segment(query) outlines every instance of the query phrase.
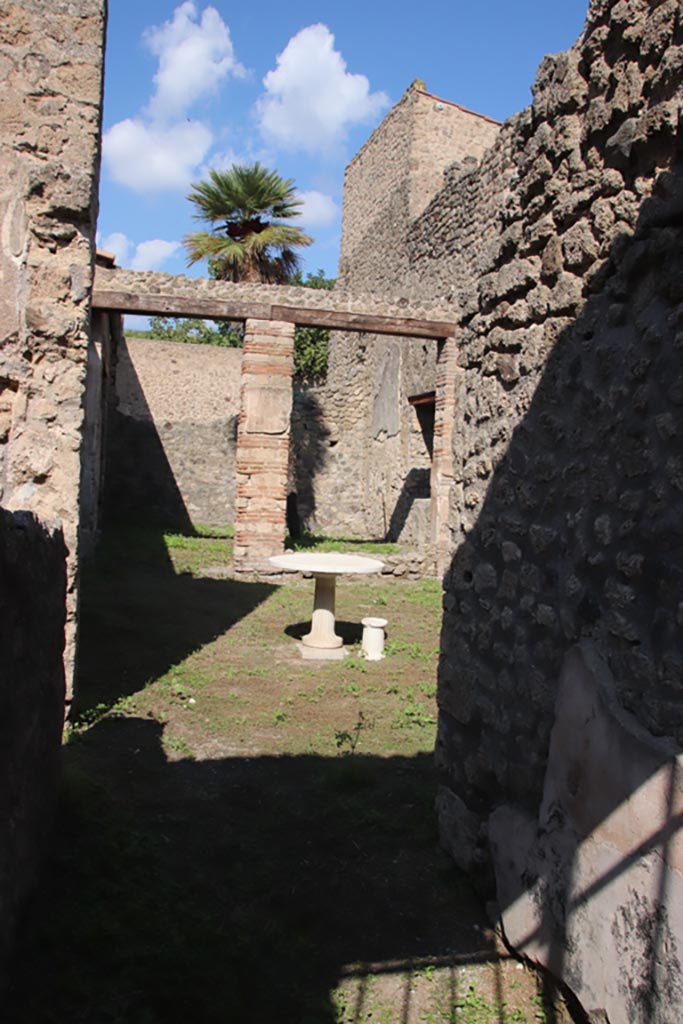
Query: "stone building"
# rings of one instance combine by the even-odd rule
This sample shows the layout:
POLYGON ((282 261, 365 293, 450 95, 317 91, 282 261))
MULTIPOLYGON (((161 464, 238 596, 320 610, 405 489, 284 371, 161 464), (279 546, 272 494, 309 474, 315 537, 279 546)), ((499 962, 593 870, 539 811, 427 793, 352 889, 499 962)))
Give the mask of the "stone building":
MULTIPOLYGON (((329 389, 316 394, 318 468, 306 500, 312 521, 323 527, 332 509, 340 528, 376 534, 399 528, 424 538, 419 511, 430 478, 430 521, 444 582, 438 697, 439 820, 443 844, 496 898, 510 942, 564 978, 596 1021, 672 1024, 683 1017, 682 953, 683 511, 683 14, 679 0, 591 0, 584 32, 572 50, 543 60, 530 107, 500 127, 412 87, 349 167, 340 289, 329 310, 309 308, 314 321, 374 330, 355 291, 371 289, 387 323, 399 324, 401 309, 440 310, 450 325, 423 329, 423 340, 340 339, 333 344, 329 389), (431 449, 426 395, 436 393, 431 449), (342 474, 349 494, 332 493, 342 474)), ((38 848, 49 810, 64 691, 62 637, 73 647, 78 544, 95 523, 108 347, 93 350, 90 316, 104 24, 102 0, 71 4, 26 0, 0 13, 0 155, 6 172, 0 194, 0 475, 3 535, 0 551, 3 721, 12 723, 4 753, 0 845, 0 901, 10 908, 0 939, 4 943, 36 859, 19 862, 17 851, 38 848)), ((291 338, 301 294, 284 288, 277 299, 247 289, 234 294, 252 324, 240 417, 251 446, 238 468, 248 529, 281 541, 289 429, 291 338), (271 452, 269 493, 250 491, 262 452, 271 452), (279 426, 263 413, 272 398, 279 426)), ((225 308, 227 293, 193 282, 204 309, 225 308)), ((167 296, 188 286, 167 282, 167 296)))
MULTIPOLYGON (((434 397, 437 368, 437 341, 334 333, 331 339, 327 385, 301 395, 295 405, 294 455, 297 460, 297 486, 301 518, 314 531, 368 538, 396 539, 425 551, 433 545, 430 493, 434 436, 434 397), (305 432, 307 423, 322 423, 313 460, 309 457, 310 441, 305 432)), ((427 93, 422 82, 414 82, 348 165, 345 176, 342 239, 338 287, 379 297, 398 295, 406 305, 420 300, 419 290, 412 287, 409 236, 411 225, 442 187, 446 170, 455 164, 474 165, 498 135, 499 123, 427 93)), ((446 309, 451 305, 448 289, 437 296, 446 309)))

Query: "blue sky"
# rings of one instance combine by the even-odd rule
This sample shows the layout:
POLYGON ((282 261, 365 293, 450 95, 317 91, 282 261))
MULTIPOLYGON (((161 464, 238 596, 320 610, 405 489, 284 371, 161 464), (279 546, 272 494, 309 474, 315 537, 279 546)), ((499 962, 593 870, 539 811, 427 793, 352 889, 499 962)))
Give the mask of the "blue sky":
POLYGON ((278 3, 268 0, 250 4, 110 0, 106 56, 103 153, 98 239, 101 246, 117 253, 120 266, 204 275, 202 263, 187 271, 181 237, 198 226, 186 197, 190 184, 206 175, 208 168, 258 160, 294 179, 304 202, 302 225, 316 241, 304 254, 303 269, 337 275, 344 166, 414 79, 422 78, 430 92, 502 121, 527 105, 537 66, 544 54, 568 48, 582 31, 588 0, 489 0, 413 1, 402 8, 392 0, 278 3))

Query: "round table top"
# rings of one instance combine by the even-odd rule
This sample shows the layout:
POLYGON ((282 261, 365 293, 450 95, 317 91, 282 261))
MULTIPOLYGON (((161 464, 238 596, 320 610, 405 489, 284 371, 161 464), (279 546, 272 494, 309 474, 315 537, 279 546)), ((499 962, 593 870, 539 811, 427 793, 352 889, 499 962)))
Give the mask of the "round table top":
POLYGON ((384 563, 380 560, 357 555, 332 552, 296 552, 270 557, 269 562, 276 567, 286 571, 310 572, 316 575, 332 575, 358 573, 370 573, 379 572, 384 567, 384 563))

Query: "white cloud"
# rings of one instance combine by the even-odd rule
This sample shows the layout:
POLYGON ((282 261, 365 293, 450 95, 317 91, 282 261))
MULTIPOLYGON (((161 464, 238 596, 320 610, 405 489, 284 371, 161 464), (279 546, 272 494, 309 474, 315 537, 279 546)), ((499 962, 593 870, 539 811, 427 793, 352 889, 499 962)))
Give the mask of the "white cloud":
POLYGON ((205 123, 188 118, 186 114, 196 101, 214 92, 222 79, 229 75, 240 77, 246 72, 235 56, 228 28, 214 7, 206 7, 200 14, 192 0, 187 0, 176 8, 171 20, 147 30, 143 37, 148 47, 158 59, 158 67, 154 77, 155 90, 149 103, 138 115, 115 123, 103 136, 103 161, 111 179, 138 192, 186 189, 197 173, 213 142, 213 134, 205 123))
POLYGON ((113 232, 104 238, 98 240, 98 247, 115 254, 118 266, 137 270, 157 270, 182 247, 180 242, 157 239, 147 240, 135 245, 123 232, 113 232))
POLYGON ((314 190, 299 192, 299 197, 302 201, 302 208, 297 220, 309 228, 320 228, 330 226, 338 217, 340 213, 339 208, 330 195, 314 190))
POLYGON ((151 239, 137 245, 135 254, 130 264, 132 270, 157 270, 172 256, 180 249, 181 243, 177 241, 169 241, 158 239, 151 239))
POLYGON ((206 163, 200 167, 198 177, 203 180, 208 177, 210 170, 224 171, 229 169, 235 164, 243 164, 251 162, 239 156, 233 149, 230 148, 224 151, 216 152, 210 156, 206 163))
POLYGON ((195 102, 203 96, 215 92, 219 82, 229 74, 240 78, 246 71, 236 59, 229 30, 216 9, 212 7, 205 8, 199 19, 195 4, 188 0, 175 9, 172 20, 147 30, 143 37, 149 49, 158 59, 158 69, 154 77, 155 91, 146 111, 154 120, 166 120, 182 117, 195 102))
POLYGON ((130 249, 130 242, 126 235, 121 232, 114 232, 102 239, 98 238, 98 248, 102 249, 115 255, 117 264, 122 267, 127 266, 130 249))
POLYGON ((168 126, 150 125, 138 118, 129 118, 115 124, 103 137, 103 158, 112 180, 138 191, 180 190, 188 187, 194 176, 195 170, 204 158, 212 143, 212 133, 204 123, 193 121, 184 121, 168 126))
POLYGON ((264 77, 265 92, 257 102, 256 111, 262 134, 269 143, 289 149, 301 149, 311 153, 328 154, 337 151, 351 125, 371 120, 389 105, 389 99, 384 92, 371 93, 368 79, 364 75, 348 73, 343 57, 334 48, 334 37, 326 25, 316 24, 303 29, 292 38, 277 59, 277 67, 264 77))

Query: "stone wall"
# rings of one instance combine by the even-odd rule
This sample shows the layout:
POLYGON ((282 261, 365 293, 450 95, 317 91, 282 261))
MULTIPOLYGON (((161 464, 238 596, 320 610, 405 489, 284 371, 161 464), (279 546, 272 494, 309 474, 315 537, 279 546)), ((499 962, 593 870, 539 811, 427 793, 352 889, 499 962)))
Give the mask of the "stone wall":
POLYGON ((10 510, 29 510, 44 520, 61 522, 68 551, 69 580, 66 661, 71 667, 74 658, 79 485, 83 416, 82 397, 86 371, 97 192, 102 81, 104 21, 104 0, 85 0, 77 5, 41 0, 22 0, 21 4, 5 4, 0 12, 0 220, 2 226, 0 252, 0 502, 10 510))
POLYGON ((504 915, 516 940, 566 978, 590 1009, 606 1011, 611 1022, 673 1021, 683 1014, 683 992, 675 979, 683 928, 670 897, 680 885, 680 863, 669 847, 678 840, 678 783, 671 784, 669 806, 653 799, 652 816, 634 817, 627 802, 660 766, 674 780, 683 738, 683 482, 680 447, 683 425, 683 154, 681 144, 683 80, 683 23, 680 3, 595 0, 582 37, 571 51, 543 60, 530 107, 507 123, 477 169, 457 168, 411 230, 412 287, 443 298, 448 291, 462 311, 457 339, 460 401, 454 429, 450 521, 456 551, 446 577, 439 682, 440 819, 443 841, 466 867, 492 865, 504 915), (581 741, 566 693, 582 679, 588 707, 610 707, 611 775, 596 768, 601 733, 581 741), (617 970, 596 981, 589 962, 605 957, 606 933, 618 949, 617 970), (678 879, 652 878, 644 866, 650 850, 678 879), (628 822, 590 845, 595 829, 625 813, 628 822), (657 749, 625 740, 638 732, 667 740, 657 749), (612 902, 598 899, 605 886, 629 879, 612 902), (577 667, 579 645, 590 644, 590 671, 577 667), (588 792, 597 779, 605 783, 597 805, 588 792), (585 682, 587 672, 602 679, 600 689, 585 682), (581 912, 580 943, 571 916, 581 912), (634 856, 642 874, 627 874, 634 856))
POLYGON ((0 511, 0 649, 3 655, 0 676, 0 991, 3 986, 6 961, 23 902, 34 880, 55 810, 64 709, 65 683, 62 655, 64 644, 66 569, 66 551, 60 529, 45 528, 30 513, 0 511))
POLYGON ((106 483, 106 511, 109 518, 184 526, 191 524, 224 525, 233 523, 235 495, 235 456, 242 350, 215 346, 183 344, 160 340, 127 338, 118 344, 116 379, 116 404, 109 426, 106 483))
MULTIPOLYGON (((364 537, 388 537, 428 547, 430 542, 429 482, 432 457, 423 424, 408 397, 435 389, 437 342, 366 335, 332 334, 327 386, 313 395, 325 424, 325 435, 320 444, 322 454, 312 483, 299 474, 298 489, 310 496, 305 505, 305 520, 312 529, 364 537)), ((339 280, 342 289, 372 293, 378 301, 390 296, 410 306, 432 294, 411 278, 408 240, 411 223, 443 184, 445 170, 457 160, 475 164, 499 133, 499 123, 428 94, 419 82, 413 84, 350 163, 345 176, 343 227, 339 280)), ((447 292, 439 294, 437 306, 452 320, 457 313, 447 292)))

